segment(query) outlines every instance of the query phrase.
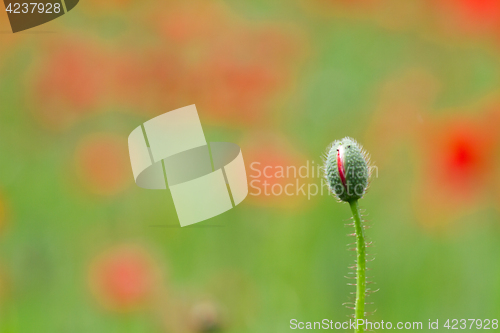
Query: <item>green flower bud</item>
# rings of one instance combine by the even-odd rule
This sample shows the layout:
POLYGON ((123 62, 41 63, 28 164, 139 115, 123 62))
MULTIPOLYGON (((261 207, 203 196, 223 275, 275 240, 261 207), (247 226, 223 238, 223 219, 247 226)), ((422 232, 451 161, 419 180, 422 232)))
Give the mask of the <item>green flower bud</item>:
POLYGON ((362 198, 368 186, 370 175, 369 158, 360 145, 353 139, 347 137, 341 140, 337 140, 333 142, 326 157, 325 168, 325 177, 330 190, 341 201, 351 202, 362 198))

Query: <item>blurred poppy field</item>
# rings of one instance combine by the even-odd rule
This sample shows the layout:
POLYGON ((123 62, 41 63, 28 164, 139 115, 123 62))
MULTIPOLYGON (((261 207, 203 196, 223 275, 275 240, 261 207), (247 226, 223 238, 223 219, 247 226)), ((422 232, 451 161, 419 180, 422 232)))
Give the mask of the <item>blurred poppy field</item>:
POLYGON ((316 172, 331 141, 349 136, 363 144, 377 168, 365 197, 359 202, 370 227, 366 232, 373 244, 369 252, 375 260, 369 264, 377 292, 369 297, 370 321, 421 322, 440 320, 440 330, 447 319, 500 319, 500 3, 496 0, 364 0, 180 1, 82 0, 70 13, 43 25, 13 35, 5 12, 0 12, 0 332, 163 332, 167 333, 228 332, 289 332, 291 318, 300 321, 347 320, 352 311, 343 306, 354 289, 345 278, 354 260, 346 245, 350 243, 349 208, 322 190, 321 176, 316 172), (135 185, 126 140, 133 129, 157 115, 195 103, 208 141, 232 141, 241 147, 249 182, 249 196, 236 208, 201 223, 181 229, 169 191, 145 190, 135 185), (280 168, 310 172, 280 174, 280 168))

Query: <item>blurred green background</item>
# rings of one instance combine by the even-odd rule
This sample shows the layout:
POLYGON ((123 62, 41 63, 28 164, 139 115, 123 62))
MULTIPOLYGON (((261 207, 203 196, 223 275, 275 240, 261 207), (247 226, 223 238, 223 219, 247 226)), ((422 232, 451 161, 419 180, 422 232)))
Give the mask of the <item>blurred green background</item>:
MULTIPOLYGON (((345 320, 352 311, 342 306, 354 289, 344 277, 354 259, 347 250, 350 211, 330 195, 255 195, 256 189, 235 209, 192 227, 180 228, 169 191, 143 190, 134 184, 127 148, 127 135, 139 124, 162 113, 195 103, 208 141, 232 141, 241 146, 249 180, 281 185, 297 182, 297 178, 258 177, 251 165, 263 167, 319 165, 330 142, 348 135, 358 140, 370 153, 378 170, 362 203, 372 227, 366 232, 376 245, 369 250, 377 259, 370 264, 378 292, 370 296, 371 321, 423 321, 425 329, 429 319, 500 319, 500 159, 500 3, 495 0, 374 0, 176 1, 82 0, 74 10, 53 22, 12 35, 5 11, 0 14, 0 328, 1 332, 288 332, 290 318, 302 321, 345 320)), ((320 184, 320 177, 298 178, 299 184, 320 184)))

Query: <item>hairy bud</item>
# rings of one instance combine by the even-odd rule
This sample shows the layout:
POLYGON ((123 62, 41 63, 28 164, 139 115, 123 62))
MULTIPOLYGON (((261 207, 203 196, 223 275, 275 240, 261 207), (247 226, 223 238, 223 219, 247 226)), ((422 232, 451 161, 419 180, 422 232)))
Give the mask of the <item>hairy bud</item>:
POLYGON ((334 141, 331 146, 327 155, 325 165, 325 177, 330 190, 339 200, 349 202, 362 198, 368 186, 370 175, 369 158, 360 145, 353 139, 347 137, 343 139, 334 141))

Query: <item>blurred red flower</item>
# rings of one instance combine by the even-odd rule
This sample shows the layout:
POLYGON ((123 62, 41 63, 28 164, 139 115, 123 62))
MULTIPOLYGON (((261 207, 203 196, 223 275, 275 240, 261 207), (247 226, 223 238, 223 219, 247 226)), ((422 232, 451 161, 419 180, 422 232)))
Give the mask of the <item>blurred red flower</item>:
MULTIPOLYGON (((273 99, 287 84, 287 69, 281 64, 277 63, 279 56, 274 57, 269 54, 269 58, 259 53, 259 45, 262 41, 235 35, 228 43, 213 51, 200 65, 199 71, 195 75, 195 99, 199 102, 200 106, 208 111, 217 119, 231 123, 235 122, 239 124, 254 123, 262 118, 268 111, 273 99)), ((280 56, 285 58, 285 53, 280 56)))
POLYGON ((189 95, 189 91, 187 87, 187 82, 189 75, 188 69, 182 59, 181 55, 166 51, 155 51, 147 54, 144 59, 147 64, 145 68, 145 73, 147 77, 146 88, 147 92, 140 97, 143 99, 149 99, 148 103, 151 109, 155 112, 159 110, 170 110, 187 105, 192 104, 192 100, 189 95))
POLYGON ((127 143, 126 138, 114 134, 104 133, 90 135, 82 139, 75 153, 76 170, 82 185, 91 192, 100 195, 113 195, 122 191, 131 183, 130 162, 127 149, 127 143))
POLYGON ((68 127, 84 115, 104 109, 108 104, 117 105, 126 110, 156 113, 160 110, 168 110, 194 103, 208 114, 208 118, 231 125, 243 125, 256 124, 280 104, 294 85, 295 69, 304 56, 303 38, 297 29, 268 23, 253 24, 238 17, 223 5, 197 1, 187 4, 167 4, 161 12, 152 14, 153 26, 168 47, 157 45, 132 51, 128 46, 119 46, 109 51, 109 47, 86 40, 49 42, 42 60, 41 72, 35 74, 33 108, 39 117, 49 126, 57 129, 68 127))
POLYGON ((498 112, 493 113, 486 113, 479 117, 445 117, 430 124, 420 133, 420 157, 422 165, 422 173, 419 184, 419 190, 416 199, 416 208, 424 224, 441 225, 470 210, 477 209, 479 205, 491 203, 491 197, 496 191, 496 184, 495 165, 498 161, 494 152, 499 144, 496 128, 499 124, 498 112))
POLYGON ((263 115, 271 112, 279 97, 288 92, 293 85, 294 70, 304 55, 301 34, 286 27, 263 23, 254 26, 238 17, 226 7, 215 3, 196 2, 172 7, 164 14, 154 14, 156 28, 171 47, 183 65, 184 75, 188 80, 166 86, 165 93, 170 91, 179 87, 185 87, 187 98, 196 104, 218 122, 224 122, 231 125, 244 125, 255 124, 262 120, 263 115))
POLYGON ((104 90, 107 85, 106 57, 95 50, 93 46, 81 41, 70 42, 48 43, 48 52, 42 59, 41 71, 34 82, 35 96, 35 102, 34 109, 38 117, 50 127, 63 128, 71 124, 82 115, 96 110, 101 100, 104 90))
POLYGON ((201 62, 193 80, 195 89, 194 94, 195 100, 215 118, 219 121, 242 125, 261 121, 263 116, 268 114, 277 97, 289 87, 294 85, 290 81, 292 77, 291 66, 297 54, 294 50, 293 43, 287 35, 271 29, 267 29, 260 33, 237 33, 210 50, 206 58, 201 62))
POLYGON ((497 33, 500 28, 500 2, 496 0, 443 0, 435 1, 433 0, 428 3, 435 9, 436 19, 443 28, 448 32, 457 34, 470 33, 497 33))
POLYGON ((110 249, 101 254, 94 259, 90 266, 89 276, 90 286, 94 295, 103 306, 108 309, 118 311, 127 311, 136 310, 146 306, 154 294, 159 278, 158 268, 153 261, 149 254, 143 249, 137 246, 129 245, 122 245, 110 249))
MULTIPOLYGON (((384 84, 380 97, 379 106, 368 132, 368 149, 376 159, 376 164, 381 174, 387 171, 400 173, 397 177, 403 178, 416 175, 412 188, 414 210, 419 223, 430 228, 439 228, 498 199, 500 178, 494 173, 499 161, 497 156, 500 145, 500 136, 496 128, 500 125, 500 104, 494 103, 468 113, 462 110, 441 111, 439 115, 430 114, 429 110, 433 109, 441 84, 432 74, 419 68, 404 72, 384 84), (409 170, 406 162, 400 160, 401 156, 414 157, 415 168, 409 170)), ((386 185, 388 193, 394 193, 394 189, 402 190, 396 183, 389 181, 386 185)))
POLYGON ((432 129, 432 133, 428 138, 421 155, 426 156, 425 160, 427 165, 427 179, 437 182, 436 188, 446 188, 454 196, 458 196, 469 199, 483 189, 492 175, 494 156, 492 152, 495 136, 487 124, 479 124, 473 120, 459 119, 454 119, 445 124, 439 125, 432 129))

